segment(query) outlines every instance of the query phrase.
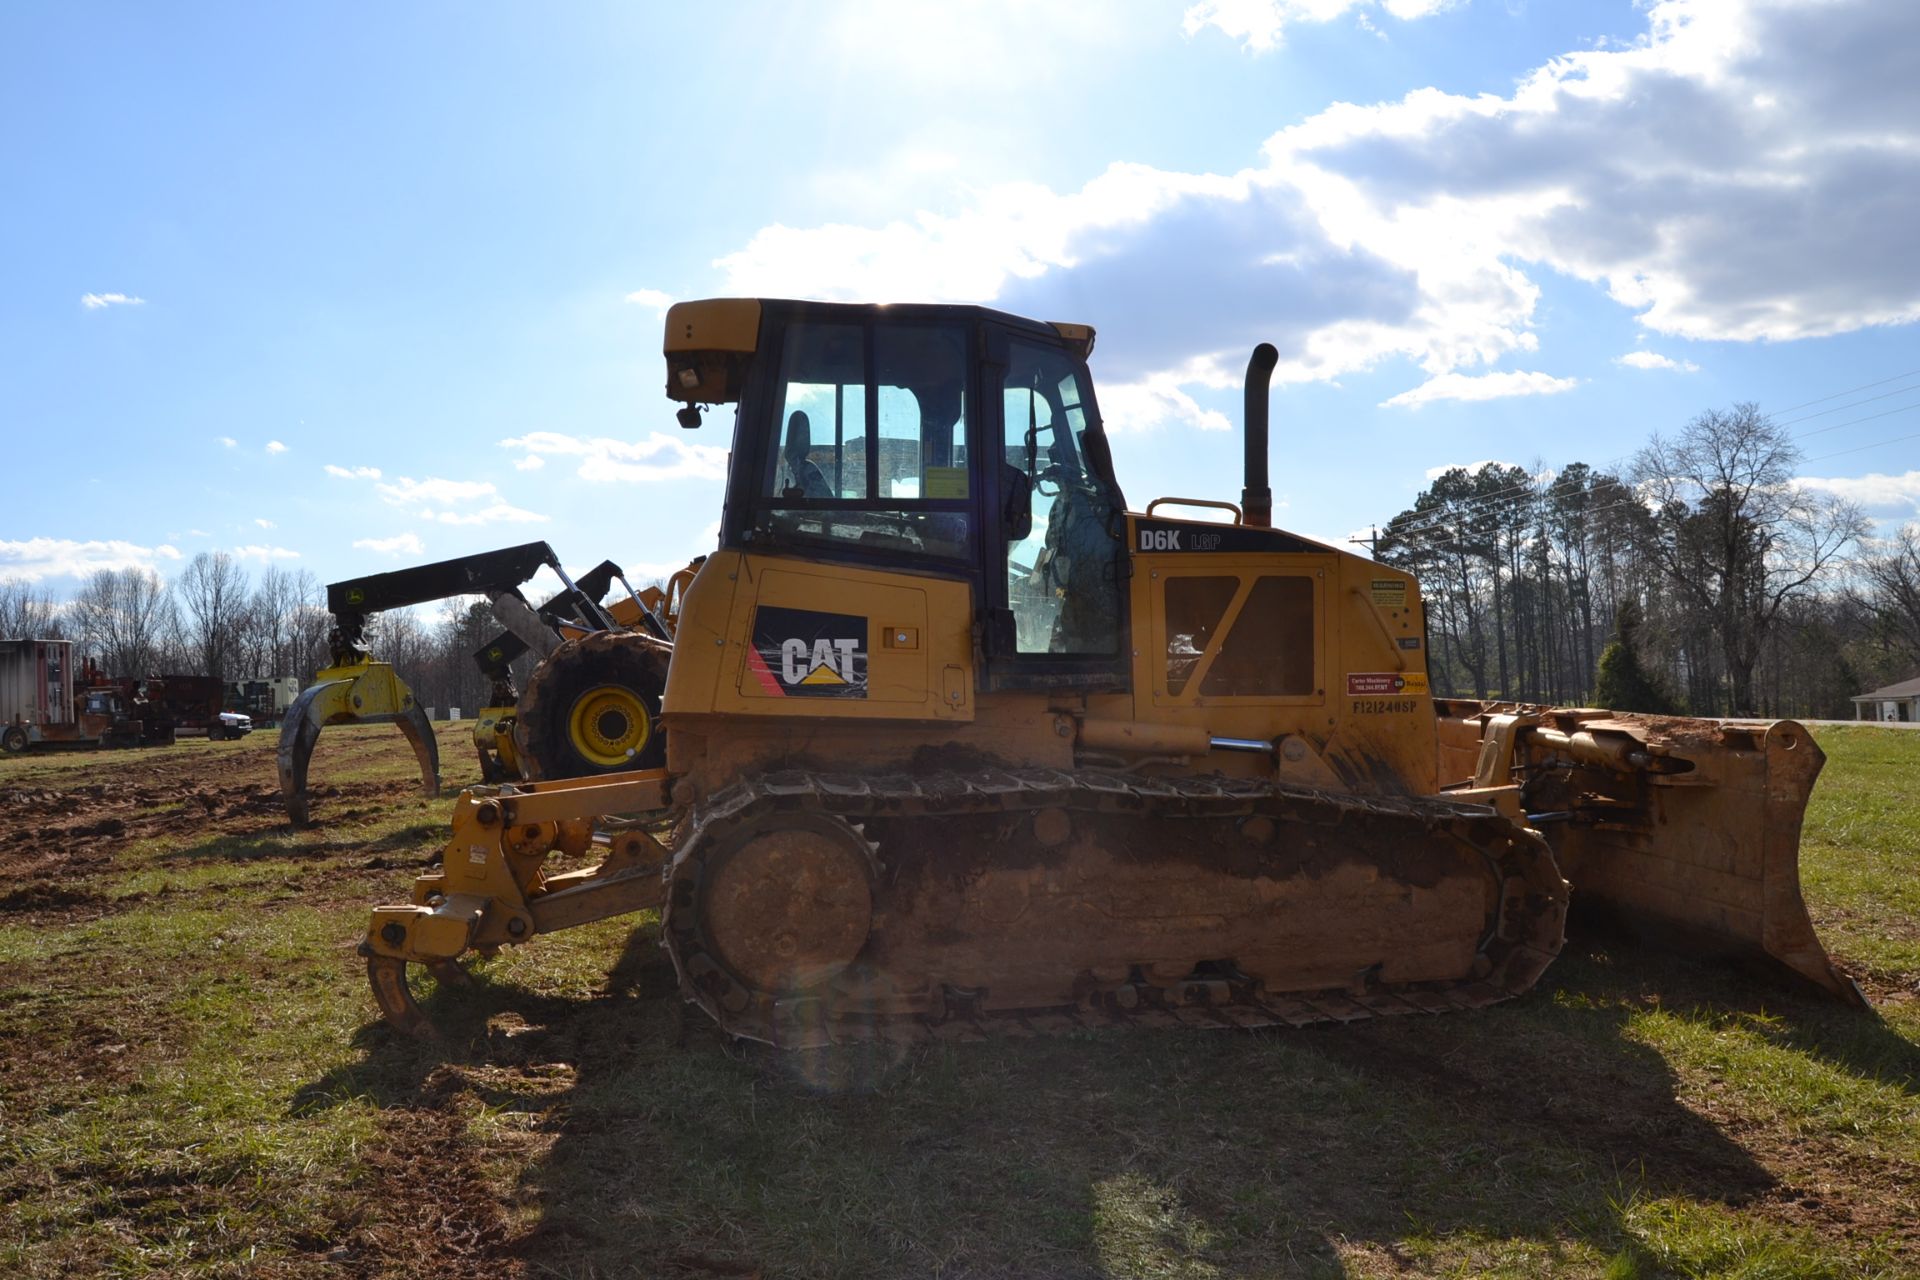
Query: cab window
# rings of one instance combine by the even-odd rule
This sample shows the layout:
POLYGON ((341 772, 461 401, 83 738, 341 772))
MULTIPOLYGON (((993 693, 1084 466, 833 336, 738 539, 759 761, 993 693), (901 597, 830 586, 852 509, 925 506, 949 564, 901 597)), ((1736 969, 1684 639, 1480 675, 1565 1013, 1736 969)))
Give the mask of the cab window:
POLYGON ((956 558, 970 557, 967 382, 967 332, 958 326, 800 322, 786 329, 775 397, 777 441, 769 452, 760 494, 766 503, 759 524, 772 538, 851 545, 864 550, 901 551, 956 558))
POLYGON ((1089 462, 1086 444, 1089 400, 1083 367, 1063 350, 1017 341, 1011 343, 1003 393, 1003 490, 1025 499, 1025 510, 1008 512, 1007 588, 1018 653, 1110 656, 1118 652, 1122 627, 1121 565, 1123 561, 1117 496, 1089 462))

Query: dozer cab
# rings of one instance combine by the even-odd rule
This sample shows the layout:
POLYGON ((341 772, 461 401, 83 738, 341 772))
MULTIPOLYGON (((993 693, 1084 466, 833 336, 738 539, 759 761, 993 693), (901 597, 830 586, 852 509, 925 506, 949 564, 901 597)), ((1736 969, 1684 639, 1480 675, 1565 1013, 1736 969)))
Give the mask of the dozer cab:
POLYGON ((1794 723, 1732 725, 1436 702, 1428 686, 1419 586, 1405 573, 1270 526, 1266 405, 1274 348, 1255 350, 1246 386, 1247 475, 1240 502, 1164 498, 1130 509, 1115 476, 1087 364, 1094 332, 965 306, 876 306, 719 299, 673 306, 666 320, 667 391, 693 426, 705 405, 738 405, 720 542, 686 587, 664 688, 665 766, 606 777, 474 787, 459 797, 443 858, 402 904, 375 909, 362 950, 380 1009, 405 1031, 431 1032, 408 979, 421 969, 457 981, 460 959, 617 914, 655 908, 682 994, 730 1034, 790 1047, 1108 1024, 1256 1026, 1468 1009, 1526 992, 1561 948, 1570 892, 1689 929, 1715 946, 1767 954, 1837 997, 1859 999, 1820 949, 1798 894, 1797 828, 1822 757, 1794 723))

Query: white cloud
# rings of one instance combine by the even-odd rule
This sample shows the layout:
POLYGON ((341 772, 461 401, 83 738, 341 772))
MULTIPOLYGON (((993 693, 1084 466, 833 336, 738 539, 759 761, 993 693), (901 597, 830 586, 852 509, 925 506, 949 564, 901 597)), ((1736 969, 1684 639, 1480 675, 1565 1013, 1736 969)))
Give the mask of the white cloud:
POLYGON ((1699 371, 1700 366, 1689 360, 1676 360, 1647 350, 1635 350, 1614 359, 1616 364, 1643 370, 1652 370, 1659 369, 1690 373, 1699 371))
POLYGON ((659 290, 651 289, 639 289, 626 294, 624 300, 629 303, 648 307, 663 312, 672 305, 674 300, 671 295, 659 290))
POLYGON ((547 522, 550 517, 501 502, 496 502, 482 508, 440 511, 422 510, 419 517, 450 525, 477 525, 495 523, 524 523, 547 522))
POLYGON ((218 443, 227 448, 236 448, 238 443, 235 438, 228 436, 217 437, 218 443))
POLYGON ((269 519, 256 517, 253 522, 261 528, 266 530, 270 530, 276 527, 275 522, 269 519))
MULTIPOLYGON (((1286 27, 1300 23, 1328 23, 1353 10, 1363 27, 1374 29, 1368 10, 1375 7, 1375 0, 1205 0, 1186 9, 1183 25, 1189 37, 1211 26, 1258 54, 1280 48, 1286 27)), ((1396 19, 1405 21, 1426 17, 1456 6, 1465 0, 1382 0, 1377 6, 1396 19)))
POLYGON ((270 454, 279 454, 289 451, 289 446, 277 440, 270 440, 265 447, 266 452, 270 454))
POLYGON ((1381 407, 1417 407, 1438 401, 1459 401, 1472 402, 1519 396, 1557 394, 1577 387, 1581 380, 1571 377, 1557 378, 1541 372, 1499 371, 1481 375, 1441 374, 1416 387, 1383 401, 1381 407))
POLYGON ((377 468, 362 467, 351 470, 327 463, 324 470, 335 477, 373 480, 376 492, 390 505, 415 507, 418 519, 452 525, 547 522, 551 517, 505 503, 495 483, 430 477, 418 480, 403 476, 385 482, 377 468))
POLYGON ((230 552, 235 558, 245 560, 258 560, 264 563, 301 558, 300 553, 284 547, 256 544, 234 547, 230 552))
POLYGON ((145 304, 145 298, 117 293, 84 293, 81 300, 84 307, 88 309, 101 309, 120 305, 136 306, 145 304))
POLYGON ((530 453, 512 463, 515 468, 522 471, 530 471, 537 470, 545 466, 545 458, 538 454, 530 453))
MULTIPOLYGON (((1281 351, 1277 382, 1325 380, 1399 359, 1417 363, 1429 379, 1481 370, 1540 345, 1534 327, 1543 270, 1588 282, 1655 334, 1731 341, 1786 340, 1920 320, 1920 255, 1911 252, 1911 209, 1920 206, 1920 85, 1904 52, 1920 44, 1920 7, 1851 0, 1802 7, 1775 0, 1652 0, 1639 40, 1554 57, 1504 95, 1417 90, 1392 103, 1337 104, 1272 136, 1250 166, 1232 174, 1183 173, 1118 162, 1074 192, 1021 183, 967 190, 958 207, 920 210, 876 225, 766 226, 718 262, 729 289, 750 295, 991 302, 1014 312, 1098 323, 1103 385, 1231 386, 1253 343, 1270 339, 1281 351)), ((1360 0, 1231 5, 1250 39, 1259 14, 1338 16, 1360 0)), ((1201 5, 1192 21, 1217 26, 1230 6, 1201 5)), ((1381 12, 1413 16, 1438 6, 1411 0, 1381 12)), ((1474 389, 1512 393, 1512 375, 1474 389)), ((1179 404, 1160 398, 1161 417, 1178 420, 1179 404)))
POLYGON ((12 578, 35 582, 52 577, 84 578, 99 570, 143 569, 156 572, 158 561, 178 561, 182 556, 177 548, 165 543, 150 547, 120 540, 77 540, 37 537, 23 540, 0 540, 0 579, 12 578))
POLYGON ((352 547, 387 555, 403 555, 417 556, 424 553, 424 543, 416 533, 406 532, 391 537, 358 539, 352 543, 352 547))
POLYGON ((1200 406, 1189 393, 1182 390, 1173 375, 1155 375, 1138 382, 1101 386, 1098 398, 1105 425, 1112 432, 1147 429, 1171 422, 1209 431, 1230 431, 1233 425, 1223 413, 1200 406))
POLYGON ((1801 477, 1795 482, 1802 487, 1829 492, 1867 509, 1903 508, 1920 512, 1920 471, 1909 471, 1898 475, 1872 473, 1857 477, 1801 477))
POLYGON ((583 438, 556 432, 534 432, 500 441, 500 447, 521 449, 533 454, 580 457, 576 475, 593 482, 643 482, 688 478, 723 479, 728 451, 723 447, 694 444, 661 432, 652 432, 646 440, 631 442, 602 437, 583 438))
POLYGON ((409 477, 396 477, 393 481, 376 483, 375 489, 388 503, 399 504, 426 503, 440 505, 464 503, 496 495, 498 491, 491 481, 461 481, 430 477, 424 480, 415 480, 409 477))

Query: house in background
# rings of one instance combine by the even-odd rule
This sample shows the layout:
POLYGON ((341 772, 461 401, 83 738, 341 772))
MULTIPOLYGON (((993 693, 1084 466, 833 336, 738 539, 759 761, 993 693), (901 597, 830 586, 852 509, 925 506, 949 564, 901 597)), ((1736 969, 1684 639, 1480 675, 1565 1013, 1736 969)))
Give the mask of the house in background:
POLYGON ((1920 721, 1920 678, 1914 678, 1851 698, 1856 708, 1856 719, 1864 721, 1920 721))

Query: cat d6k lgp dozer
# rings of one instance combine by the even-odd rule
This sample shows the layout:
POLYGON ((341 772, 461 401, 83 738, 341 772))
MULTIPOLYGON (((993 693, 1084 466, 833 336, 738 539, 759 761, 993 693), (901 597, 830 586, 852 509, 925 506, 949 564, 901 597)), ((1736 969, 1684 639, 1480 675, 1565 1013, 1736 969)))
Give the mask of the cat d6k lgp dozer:
POLYGON ((459 799, 441 864, 416 882, 410 903, 376 909, 363 947, 378 1005, 401 1028, 429 1031, 408 975, 458 976, 458 959, 620 913, 654 909, 682 994, 731 1034, 786 1046, 1114 1024, 1245 1026, 1471 1009, 1527 991, 1560 949, 1571 892, 1679 926, 1711 945, 1767 954, 1840 997, 1859 998, 1822 953, 1797 891, 1797 829, 1822 757, 1793 723, 1731 725, 1435 702, 1428 689, 1421 594, 1407 574, 1270 527, 1265 404, 1274 348, 1256 349, 1247 383, 1247 473, 1241 503, 1161 498, 1134 512, 1120 495, 1087 368, 1093 331, 970 307, 834 305, 721 299, 674 306, 666 322, 667 388, 691 426, 703 405, 738 403, 720 545, 687 587, 665 683, 666 764, 613 777, 472 788, 459 799), (1222 519, 1177 518, 1162 507, 1214 508, 1222 519))

